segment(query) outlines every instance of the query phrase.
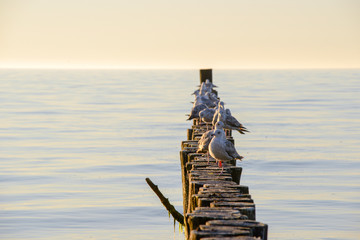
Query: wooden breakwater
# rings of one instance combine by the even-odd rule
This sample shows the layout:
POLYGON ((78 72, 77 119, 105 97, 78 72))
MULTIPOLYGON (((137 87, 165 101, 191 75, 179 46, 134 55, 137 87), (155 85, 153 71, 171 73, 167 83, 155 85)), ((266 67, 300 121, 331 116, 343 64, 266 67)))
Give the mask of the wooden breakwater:
MULTIPOLYGON (((201 123, 197 120, 193 120, 193 124, 191 128, 187 130, 187 140, 182 141, 180 154, 182 177, 184 220, 184 226, 186 239, 196 240, 199 239, 209 240, 222 239, 267 239, 268 226, 260 222, 256 221, 255 206, 254 202, 250 195, 248 187, 240 184, 240 180, 242 172, 242 168, 236 165, 236 160, 230 162, 224 165, 223 172, 219 167, 215 160, 211 157, 208 159, 205 154, 200 153, 196 153, 199 139, 211 126, 205 123, 201 123)), ((212 82, 212 69, 200 70, 200 83, 208 79, 212 82)), ((226 133, 227 139, 234 143, 231 131, 227 130, 226 133)))

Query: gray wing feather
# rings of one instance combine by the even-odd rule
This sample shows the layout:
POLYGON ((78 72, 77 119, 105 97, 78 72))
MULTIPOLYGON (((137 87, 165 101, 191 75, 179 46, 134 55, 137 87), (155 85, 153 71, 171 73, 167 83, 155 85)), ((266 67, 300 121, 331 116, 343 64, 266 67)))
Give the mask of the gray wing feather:
POLYGON ((231 129, 237 130, 241 133, 243 134, 243 132, 248 132, 248 131, 236 118, 231 115, 227 115, 226 118, 225 125, 231 129))
POLYGON ((225 143, 225 149, 229 156, 230 156, 235 159, 239 159, 243 158, 239 155, 234 146, 230 141, 226 140, 225 143))
POLYGON ((198 148, 197 152, 209 151, 208 150, 208 148, 212 138, 211 134, 213 133, 213 130, 211 130, 206 132, 205 132, 200 139, 198 143, 198 148))

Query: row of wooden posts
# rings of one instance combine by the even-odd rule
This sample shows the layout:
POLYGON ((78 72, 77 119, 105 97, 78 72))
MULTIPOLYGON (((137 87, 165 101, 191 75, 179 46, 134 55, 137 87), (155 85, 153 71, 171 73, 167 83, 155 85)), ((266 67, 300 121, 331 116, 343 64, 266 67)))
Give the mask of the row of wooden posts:
MULTIPOLYGON (((224 239, 267 239, 268 226, 260 222, 256 221, 255 206, 254 202, 249 193, 249 187, 240 184, 242 168, 236 165, 236 160, 224 166, 223 172, 218 166, 214 158, 210 158, 210 163, 203 153, 196 153, 198 141, 202 135, 208 128, 205 123, 200 123, 195 119, 191 128, 187 130, 187 140, 181 142, 181 149, 180 153, 183 197, 184 221, 183 221, 186 239, 196 240, 199 239, 207 240, 224 239)), ((200 83, 208 79, 212 82, 212 69, 204 69, 200 71, 200 83)), ((227 139, 235 143, 231 135, 231 131, 226 131, 227 139)))

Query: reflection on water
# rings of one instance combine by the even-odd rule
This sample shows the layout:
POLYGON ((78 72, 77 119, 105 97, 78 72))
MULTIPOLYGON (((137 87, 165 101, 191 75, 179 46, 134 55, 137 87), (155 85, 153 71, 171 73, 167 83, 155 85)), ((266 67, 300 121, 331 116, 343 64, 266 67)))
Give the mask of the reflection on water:
MULTIPOLYGON (((179 156, 180 142, 186 139, 186 130, 191 124, 185 120, 193 99, 190 94, 199 82, 197 71, 39 70, 0 70, 1 123, 0 128, 0 189, 0 238, 9 239, 184 239, 176 225, 174 233, 173 221, 156 197, 148 187, 144 179, 149 176, 177 208, 182 211, 182 198, 179 156)), ((357 239, 360 235, 360 151, 359 70, 279 71, 220 71, 214 70, 214 81, 219 87, 219 95, 233 113, 252 133, 245 135, 234 134, 237 149, 245 158, 239 165, 243 166, 242 184, 248 185, 257 206, 257 219, 270 225, 269 239, 357 239)))

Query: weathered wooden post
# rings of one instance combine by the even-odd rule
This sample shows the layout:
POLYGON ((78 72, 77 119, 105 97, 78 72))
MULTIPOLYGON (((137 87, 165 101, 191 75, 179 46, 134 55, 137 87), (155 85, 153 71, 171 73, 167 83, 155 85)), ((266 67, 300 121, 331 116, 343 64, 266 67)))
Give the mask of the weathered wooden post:
POLYGON ((193 130, 194 129, 187 129, 187 140, 192 140, 193 130))
POLYGON ((200 85, 203 82, 207 81, 205 80, 208 79, 211 83, 212 81, 212 69, 200 69, 200 85))
POLYGON ((189 233, 186 218, 187 211, 188 205, 188 200, 189 194, 188 196, 189 190, 189 184, 187 172, 186 165, 188 161, 188 155, 190 152, 186 150, 181 150, 180 153, 181 170, 182 180, 183 201, 183 205, 184 217, 185 217, 184 222, 185 236, 187 240, 189 235, 189 233))
MULTIPOLYGON (((239 185, 242 171, 242 168, 236 166, 236 160, 223 161, 223 169, 219 168, 214 158, 208 159, 203 153, 196 153, 199 139, 206 130, 206 124, 198 124, 198 120, 194 119, 192 128, 187 130, 187 141, 182 141, 180 154, 182 178, 183 190, 183 201, 185 238, 189 240, 196 240, 204 238, 209 239, 223 239, 226 237, 234 237, 234 239, 263 240, 267 240, 267 225, 262 223, 256 222, 255 205, 252 199, 247 186, 239 185)), ((213 83, 212 69, 200 69, 200 85, 208 80, 213 83)), ((226 138, 234 144, 234 138, 231 137, 231 130, 226 133, 226 138)), ((212 88, 212 92, 217 95, 216 91, 212 88)))
MULTIPOLYGON (((210 82, 214 82, 212 80, 213 78, 212 73, 212 69, 200 69, 200 85, 208 79, 210 82)), ((218 95, 218 92, 214 89, 211 91, 215 94, 218 95)))
MULTIPOLYGON (((207 158, 203 153, 197 153, 198 142, 203 133, 208 130, 206 124, 200 124, 194 119, 192 128, 187 130, 187 140, 181 142, 180 161, 181 167, 183 198, 183 215, 178 211, 160 191, 158 187, 149 178, 145 178, 147 183, 159 198, 162 203, 178 223, 184 226, 185 234, 185 238, 189 240, 210 239, 228 239, 267 240, 268 225, 256 221, 256 214, 254 201, 251 198, 248 187, 240 184, 242 168, 236 166, 236 160, 224 160, 222 168, 218 166, 215 159, 211 157, 207 158)), ((200 69, 200 83, 204 83, 207 79, 212 83, 212 69, 200 69)), ((234 138, 231 137, 231 130, 226 133, 226 138, 234 144, 234 138)), ((209 85, 205 84, 200 87, 208 89, 209 85)), ((212 88, 212 92, 217 95, 216 91, 212 88)))

